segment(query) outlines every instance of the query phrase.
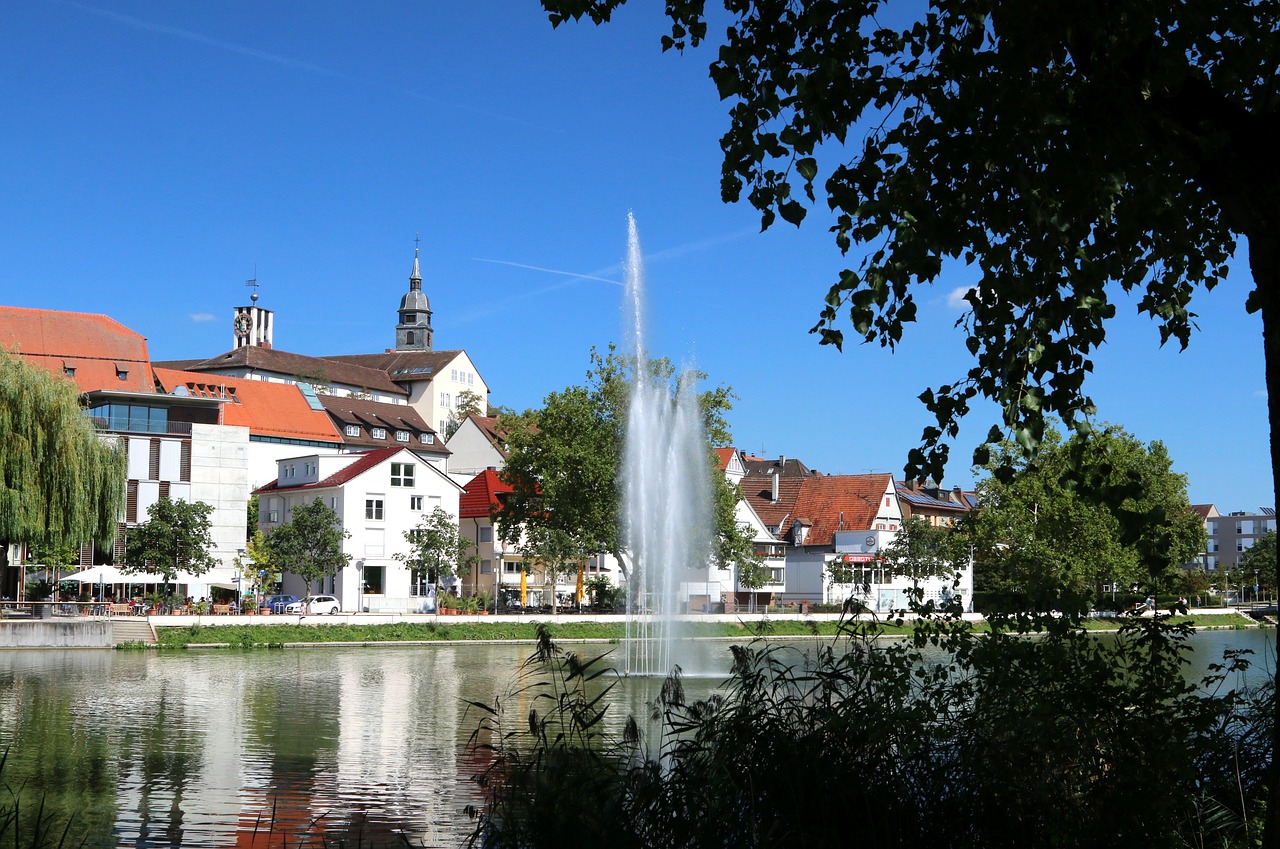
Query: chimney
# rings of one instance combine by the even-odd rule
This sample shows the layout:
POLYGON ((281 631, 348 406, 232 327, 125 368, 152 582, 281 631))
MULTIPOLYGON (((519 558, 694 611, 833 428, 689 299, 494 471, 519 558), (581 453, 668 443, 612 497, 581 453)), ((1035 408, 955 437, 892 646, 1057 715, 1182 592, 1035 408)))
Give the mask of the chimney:
POLYGON ((779 476, 776 472, 771 475, 772 480, 771 503, 777 503, 779 499, 779 476))
POLYGON ((780 468, 785 468, 786 459, 786 455, 780 455, 778 464, 780 468))

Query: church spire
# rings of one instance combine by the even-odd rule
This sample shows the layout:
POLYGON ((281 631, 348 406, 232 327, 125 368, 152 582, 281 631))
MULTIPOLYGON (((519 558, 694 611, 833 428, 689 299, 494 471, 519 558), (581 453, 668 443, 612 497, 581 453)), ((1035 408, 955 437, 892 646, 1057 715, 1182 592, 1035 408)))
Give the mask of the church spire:
POLYGON ((415 251, 412 270, 410 278, 410 283, 411 291, 421 291, 422 278, 420 273, 419 262, 419 248, 420 236, 415 233, 415 251))
POLYGON ((419 249, 420 237, 415 235, 415 251, 410 281, 410 289, 401 300, 398 312, 399 321, 396 327, 396 351, 432 350, 433 332, 431 325, 431 312, 429 300, 422 290, 422 280, 419 261, 419 249))

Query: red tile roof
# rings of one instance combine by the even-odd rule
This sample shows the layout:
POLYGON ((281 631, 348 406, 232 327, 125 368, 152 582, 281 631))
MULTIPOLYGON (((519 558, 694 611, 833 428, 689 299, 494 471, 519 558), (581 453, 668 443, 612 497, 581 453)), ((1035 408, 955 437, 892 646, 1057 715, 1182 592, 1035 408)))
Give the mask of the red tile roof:
POLYGON ((490 516, 492 509, 500 504, 499 494, 513 492, 513 486, 503 482, 496 471, 489 469, 475 476, 466 486, 460 497, 459 510, 459 518, 486 518, 490 516))
POLYGON ((867 474, 863 475, 834 475, 806 477, 800 481, 800 487, 793 509, 795 518, 806 520, 811 527, 805 541, 807 545, 826 545, 832 543, 834 532, 841 529, 855 531, 872 529, 876 517, 883 511, 886 494, 894 491, 894 483, 890 474, 867 474))
POLYGON ((166 394, 181 386, 194 397, 222 398, 222 424, 248 427, 252 435, 342 444, 342 437, 325 411, 312 409, 297 385, 180 371, 155 367, 156 385, 166 394))
POLYGON ((18 354, 26 361, 55 373, 69 376, 83 392, 110 390, 147 393, 154 392, 150 361, 145 338, 105 315, 12 307, 0 307, 0 348, 18 354))
POLYGON ((197 372, 218 372, 227 370, 268 372, 288 376, 314 376, 334 383, 401 396, 408 397, 408 390, 392 381, 385 372, 350 362, 305 356, 276 349, 249 345, 200 361, 183 360, 157 363, 162 366, 197 372))
POLYGON ((718 462, 717 469, 721 471, 726 469, 736 450, 734 447, 729 447, 725 448, 717 448, 713 449, 717 457, 718 462))
POLYGON ((402 451, 413 453, 403 446, 396 446, 367 452, 355 456, 359 458, 339 471, 318 482, 281 486, 278 478, 254 491, 256 493, 331 488, 344 484, 402 451))

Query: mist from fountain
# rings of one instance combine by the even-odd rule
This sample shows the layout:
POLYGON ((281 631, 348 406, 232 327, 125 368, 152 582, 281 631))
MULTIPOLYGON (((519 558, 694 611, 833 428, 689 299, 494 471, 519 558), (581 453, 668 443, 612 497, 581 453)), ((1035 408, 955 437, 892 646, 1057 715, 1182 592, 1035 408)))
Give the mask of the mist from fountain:
POLYGON ((665 675, 681 663, 680 616, 686 612, 687 582, 705 578, 712 537, 712 497, 708 450, 697 394, 695 371, 686 367, 674 391, 666 375, 656 374, 649 364, 645 327, 643 265, 635 219, 629 214, 624 309, 628 316, 627 345, 633 358, 622 472, 622 511, 624 543, 630 559, 624 670, 628 675, 665 675))

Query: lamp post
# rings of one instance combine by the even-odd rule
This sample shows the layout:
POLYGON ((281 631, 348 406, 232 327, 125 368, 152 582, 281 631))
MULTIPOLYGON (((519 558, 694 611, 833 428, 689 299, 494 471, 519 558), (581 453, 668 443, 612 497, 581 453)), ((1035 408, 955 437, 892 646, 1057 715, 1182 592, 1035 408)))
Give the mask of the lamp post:
MULTIPOLYGON (((243 561, 247 553, 245 549, 238 549, 236 560, 236 574, 234 580, 236 587, 236 611, 240 610, 242 602, 243 574, 243 561)), ((209 600, 212 601, 212 596, 209 600)))

